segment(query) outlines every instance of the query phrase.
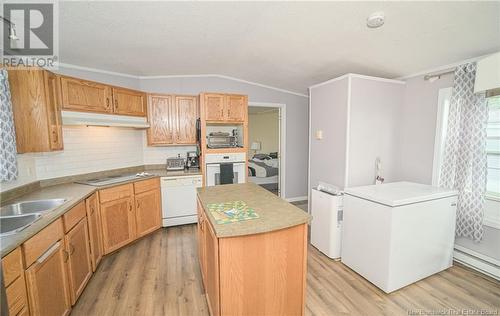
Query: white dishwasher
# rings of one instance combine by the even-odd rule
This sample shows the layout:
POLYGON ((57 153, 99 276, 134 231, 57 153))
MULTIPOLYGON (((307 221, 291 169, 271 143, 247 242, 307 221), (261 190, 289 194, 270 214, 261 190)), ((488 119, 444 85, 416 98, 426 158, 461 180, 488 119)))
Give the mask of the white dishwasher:
POLYGON ((187 224, 197 222, 196 188, 201 187, 202 185, 202 175, 195 175, 193 176, 165 177, 161 177, 162 210, 162 225, 163 227, 187 224))

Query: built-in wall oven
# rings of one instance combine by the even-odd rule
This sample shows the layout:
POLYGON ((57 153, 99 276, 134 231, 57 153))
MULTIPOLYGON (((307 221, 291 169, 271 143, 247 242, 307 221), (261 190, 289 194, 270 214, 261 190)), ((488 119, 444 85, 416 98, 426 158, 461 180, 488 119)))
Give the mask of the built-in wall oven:
POLYGON ((246 153, 227 153, 225 154, 205 154, 206 176, 206 186, 212 186, 221 184, 221 164, 232 164, 233 176, 233 183, 245 183, 246 163, 246 153))

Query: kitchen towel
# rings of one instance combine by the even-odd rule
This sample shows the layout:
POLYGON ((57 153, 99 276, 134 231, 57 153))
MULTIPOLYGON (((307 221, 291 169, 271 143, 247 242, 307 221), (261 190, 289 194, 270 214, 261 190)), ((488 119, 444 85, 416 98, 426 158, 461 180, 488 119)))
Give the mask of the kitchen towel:
POLYGON ((233 167, 233 163, 221 163, 220 166, 220 183, 221 185, 226 184, 233 184, 234 174, 233 167))

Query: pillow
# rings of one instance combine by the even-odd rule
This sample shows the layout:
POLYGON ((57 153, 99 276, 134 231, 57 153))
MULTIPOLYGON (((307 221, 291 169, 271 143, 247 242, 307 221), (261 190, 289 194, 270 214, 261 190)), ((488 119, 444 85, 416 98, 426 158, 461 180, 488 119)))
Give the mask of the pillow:
POLYGON ((253 157, 253 159, 265 160, 266 159, 272 159, 268 156, 270 155, 264 154, 255 154, 253 157))

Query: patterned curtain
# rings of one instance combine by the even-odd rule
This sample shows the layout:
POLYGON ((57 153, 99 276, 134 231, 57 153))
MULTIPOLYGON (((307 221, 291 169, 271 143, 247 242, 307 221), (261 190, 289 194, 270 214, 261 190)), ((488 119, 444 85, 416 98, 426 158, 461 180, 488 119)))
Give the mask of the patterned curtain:
POLYGON ((11 181, 17 179, 18 174, 17 161, 17 154, 15 132, 12 109, 11 97, 8 79, 8 73, 6 69, 0 69, 0 157, 0 182, 11 181))
POLYGON ((463 236, 478 242, 483 238, 484 196, 486 191, 487 171, 486 136, 486 129, 488 117, 488 108, 484 93, 473 94, 476 69, 476 63, 467 63, 456 68, 449 113, 448 123, 440 181, 440 186, 458 190, 456 233, 458 237, 463 236))

